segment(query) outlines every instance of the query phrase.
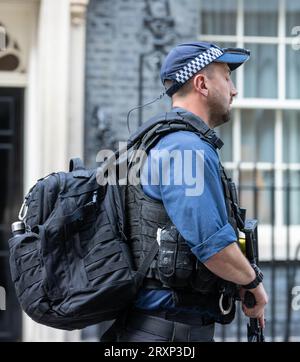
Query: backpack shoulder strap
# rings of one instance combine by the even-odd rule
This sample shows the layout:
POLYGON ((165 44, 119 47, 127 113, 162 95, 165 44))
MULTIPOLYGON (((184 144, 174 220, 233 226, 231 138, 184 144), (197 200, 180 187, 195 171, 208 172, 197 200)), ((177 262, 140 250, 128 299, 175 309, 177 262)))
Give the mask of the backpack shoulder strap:
MULTIPOLYGON (((221 149, 224 144, 222 140, 221 139, 217 137, 216 132, 207 125, 203 120, 198 117, 198 119, 195 118, 188 114, 183 114, 185 115, 182 115, 183 120, 181 120, 193 128, 201 134, 201 136, 214 146, 217 149, 221 149)), ((182 113, 177 112, 180 114, 182 113)))
POLYGON ((129 148, 145 136, 146 132, 147 133, 159 124, 174 121, 182 122, 182 117, 176 112, 166 112, 155 116, 151 118, 140 127, 139 127, 137 131, 131 135, 128 141, 128 148, 129 148))
POLYGON ((189 114, 185 115, 180 112, 171 111, 160 114, 153 117, 146 122, 133 133, 128 139, 126 147, 120 151, 116 151, 113 156, 108 158, 101 166, 103 172, 107 170, 110 164, 118 160, 121 154, 134 146, 137 149, 142 148, 147 152, 158 142, 160 138, 169 133, 184 130, 200 134, 201 136, 216 148, 220 149, 223 145, 222 139, 218 138, 214 130, 210 129, 203 120, 198 117, 196 118, 189 114))
POLYGON ((167 112, 152 118, 141 126, 129 139, 127 147, 130 148, 139 141, 144 145, 148 145, 144 148, 148 150, 163 136, 169 133, 181 130, 186 130, 198 133, 211 144, 216 148, 220 149, 223 145, 222 139, 218 138, 214 130, 210 129, 206 123, 198 117, 198 119, 187 114, 182 114, 179 112, 167 112))

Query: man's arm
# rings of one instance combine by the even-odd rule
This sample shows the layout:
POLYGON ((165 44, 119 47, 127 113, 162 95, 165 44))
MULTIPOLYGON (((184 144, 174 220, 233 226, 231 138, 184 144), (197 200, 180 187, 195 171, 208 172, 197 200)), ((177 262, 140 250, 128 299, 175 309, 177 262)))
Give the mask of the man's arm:
POLYGON ((256 276, 254 271, 249 262, 243 254, 236 243, 232 243, 211 257, 204 263, 207 268, 215 274, 223 279, 227 280, 239 285, 245 285, 253 281, 256 276))
MULTIPOLYGON (((256 275, 249 262, 243 254, 236 243, 232 243, 208 259, 204 264, 209 270, 221 278, 232 282, 239 285, 247 285, 255 279, 256 275)), ((258 318, 262 328, 264 328, 264 307, 268 301, 267 295, 261 282, 255 289, 251 289, 251 293, 253 293, 256 301, 255 307, 250 309, 243 304, 243 312, 249 317, 254 318, 258 318)), ((241 292, 241 299, 243 300, 245 291, 242 287, 241 292)))

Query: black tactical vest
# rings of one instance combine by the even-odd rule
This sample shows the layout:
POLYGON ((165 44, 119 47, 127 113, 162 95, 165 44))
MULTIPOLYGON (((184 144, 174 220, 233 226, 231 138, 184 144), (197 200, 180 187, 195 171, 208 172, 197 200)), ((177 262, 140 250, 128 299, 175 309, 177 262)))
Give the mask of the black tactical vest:
MULTIPOLYGON (((135 267, 138 268, 151 249, 153 242, 159 238, 160 244, 158 254, 153 261, 146 276, 143 287, 150 289, 171 289, 176 306, 205 306, 213 304, 218 305, 220 296, 223 292, 226 297, 234 297, 236 290, 235 286, 231 283, 223 280, 212 273, 194 256, 189 247, 169 218, 162 203, 147 196, 140 185, 134 186, 129 184, 126 189, 126 217, 127 223, 126 234, 133 252, 135 267)), ((228 216, 229 221, 236 232, 238 238, 238 227, 242 229, 242 213, 238 206, 234 184, 227 176, 220 163, 220 177, 222 181, 228 216)), ((200 132, 190 128, 188 130, 195 132, 202 138, 212 144, 216 148, 222 146, 222 142, 216 137, 215 133, 206 126, 198 117, 192 121, 202 122, 200 132)), ((159 132, 149 138, 149 131, 144 134, 148 144, 141 143, 140 148, 148 151, 163 136, 159 132)), ((217 321, 221 323, 228 323, 234 318, 234 307, 230 314, 226 314, 217 321)), ((168 117, 169 132, 165 131, 163 135, 177 130, 168 117)), ((181 122, 185 123, 185 114, 176 113, 182 117, 181 122)), ((161 127, 167 128, 166 122, 161 127)))

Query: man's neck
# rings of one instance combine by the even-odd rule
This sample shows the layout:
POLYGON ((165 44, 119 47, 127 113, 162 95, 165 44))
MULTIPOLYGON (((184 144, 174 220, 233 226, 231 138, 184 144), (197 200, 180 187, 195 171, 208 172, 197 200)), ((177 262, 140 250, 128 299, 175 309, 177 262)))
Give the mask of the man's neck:
POLYGON ((203 108, 196 106, 190 102, 186 101, 174 101, 172 106, 173 108, 177 107, 182 108, 194 114, 199 117, 211 128, 212 128, 208 120, 208 114, 203 108))

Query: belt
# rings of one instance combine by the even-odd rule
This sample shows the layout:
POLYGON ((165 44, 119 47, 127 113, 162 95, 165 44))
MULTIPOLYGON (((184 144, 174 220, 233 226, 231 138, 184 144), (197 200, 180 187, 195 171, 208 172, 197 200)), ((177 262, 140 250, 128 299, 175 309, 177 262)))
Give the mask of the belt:
POLYGON ((125 324, 127 328, 128 327, 134 330, 139 330, 155 335, 162 337, 172 342, 213 341, 214 331, 214 323, 206 325, 192 325, 175 321, 167 320, 138 311, 133 311, 128 314, 125 324))
POLYGON ((216 321, 211 317, 200 315, 196 315, 193 313, 182 311, 159 310, 142 310, 135 308, 131 311, 145 315, 148 315, 168 320, 190 325, 196 325, 197 327, 212 324, 216 321))

